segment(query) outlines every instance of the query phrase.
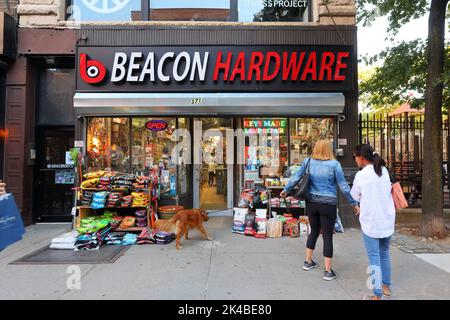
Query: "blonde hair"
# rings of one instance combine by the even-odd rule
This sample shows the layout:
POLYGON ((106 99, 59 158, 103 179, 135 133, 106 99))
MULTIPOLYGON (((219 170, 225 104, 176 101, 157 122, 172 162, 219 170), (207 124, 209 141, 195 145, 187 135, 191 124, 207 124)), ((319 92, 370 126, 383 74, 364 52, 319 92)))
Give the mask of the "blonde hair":
POLYGON ((326 139, 320 139, 315 143, 312 155, 312 158, 318 160, 331 160, 335 159, 333 152, 332 143, 330 140, 326 139))

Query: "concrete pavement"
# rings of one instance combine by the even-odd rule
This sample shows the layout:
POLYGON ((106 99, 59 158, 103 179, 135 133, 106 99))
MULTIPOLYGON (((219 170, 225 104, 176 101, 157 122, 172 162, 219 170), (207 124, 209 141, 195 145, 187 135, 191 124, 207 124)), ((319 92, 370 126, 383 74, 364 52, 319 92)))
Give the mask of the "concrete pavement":
MULTIPOLYGON (((346 229, 345 233, 335 235, 335 259, 333 267, 339 276, 335 281, 327 282, 322 279, 322 242, 319 238, 315 256, 321 267, 307 273, 301 269, 305 248, 306 237, 293 239, 286 237, 275 239, 259 239, 231 233, 231 217, 213 217, 206 225, 214 241, 204 241, 196 230, 191 232, 189 241, 183 240, 183 249, 178 253, 174 244, 133 246, 113 264, 91 265, 80 265, 81 277, 81 289, 71 290, 67 288, 67 265, 7 265, 11 262, 49 243, 52 238, 68 229, 69 225, 37 225, 29 227, 23 240, 0 253, 0 299, 360 299, 369 292, 366 286, 366 275, 367 260, 358 229, 346 229)), ((416 256, 393 247, 392 251, 394 299, 450 299, 450 274, 445 267, 439 268, 416 256)), ((448 265, 449 255, 440 255, 440 261, 433 263, 444 266, 448 265)))

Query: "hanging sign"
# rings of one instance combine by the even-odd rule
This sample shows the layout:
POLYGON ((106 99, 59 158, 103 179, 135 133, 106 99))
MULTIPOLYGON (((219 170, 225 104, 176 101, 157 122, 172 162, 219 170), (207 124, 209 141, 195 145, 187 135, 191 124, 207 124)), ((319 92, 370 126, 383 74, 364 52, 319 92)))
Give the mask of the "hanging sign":
POLYGON ((153 132, 163 131, 167 129, 168 128, 168 124, 166 121, 162 120, 150 120, 152 121, 148 121, 145 126, 146 126, 147 129, 153 132))

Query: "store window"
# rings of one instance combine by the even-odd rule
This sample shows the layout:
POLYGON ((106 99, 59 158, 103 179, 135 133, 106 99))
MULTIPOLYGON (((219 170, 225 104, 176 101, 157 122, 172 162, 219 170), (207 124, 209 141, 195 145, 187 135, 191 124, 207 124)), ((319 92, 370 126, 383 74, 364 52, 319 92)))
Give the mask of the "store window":
POLYGON ((66 13, 67 15, 66 20, 71 21, 120 21, 124 22, 131 21, 137 21, 142 20, 141 8, 142 0, 68 0, 66 13))
POLYGON ((145 117, 127 118, 102 118, 88 118, 87 131, 87 171, 107 170, 140 175, 149 175, 151 169, 158 169, 162 184, 161 196, 175 196, 189 193, 189 176, 187 167, 190 163, 190 135, 185 133, 189 131, 189 118, 149 118, 145 117), (178 131, 177 127, 186 131, 178 131))
POLYGON ((288 164, 288 119, 284 118, 245 118, 243 121, 243 126, 245 137, 245 145, 244 156, 245 162, 244 179, 253 181, 258 184, 266 183, 269 179, 279 177, 282 175, 284 169, 288 164))
POLYGON ((196 0, 150 0, 150 20, 155 21, 228 21, 232 19, 232 15, 231 11, 230 2, 235 0, 204 0, 200 1, 196 0))
POLYGON ((239 21, 246 22, 303 22, 308 21, 309 15, 309 4, 310 0, 238 0, 238 13, 239 21))
POLYGON ((113 171, 124 172, 129 172, 130 140, 129 132, 130 132, 130 118, 91 118, 88 120, 87 141, 87 149, 88 171, 109 169, 113 171))
POLYGON ((304 159, 312 154, 314 145, 317 140, 325 138, 333 141, 334 135, 334 122, 333 118, 295 118, 290 120, 290 165, 296 165, 301 164, 304 159))
POLYGON ((136 172, 140 174, 148 174, 149 170, 154 166, 158 166, 162 184, 162 193, 176 196, 176 191, 177 167, 172 158, 172 151, 176 144, 173 133, 176 128, 176 118, 132 118, 132 125, 133 144, 132 155, 132 172, 136 172))

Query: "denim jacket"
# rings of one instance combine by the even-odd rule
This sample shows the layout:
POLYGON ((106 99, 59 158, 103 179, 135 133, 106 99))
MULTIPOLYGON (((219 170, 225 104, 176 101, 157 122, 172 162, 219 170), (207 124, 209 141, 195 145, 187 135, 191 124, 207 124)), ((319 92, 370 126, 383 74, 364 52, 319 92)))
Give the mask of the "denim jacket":
MULTIPOLYGON (((350 188, 345 179, 341 165, 337 160, 324 160, 326 161, 311 159, 310 164, 310 180, 309 187, 310 201, 324 203, 333 205, 337 205, 337 186, 339 187, 348 201, 353 205, 357 205, 357 201, 354 200, 350 193, 350 188)), ((284 190, 288 195, 298 183, 304 175, 307 163, 310 158, 306 158, 303 162, 299 170, 292 176, 284 190)))

